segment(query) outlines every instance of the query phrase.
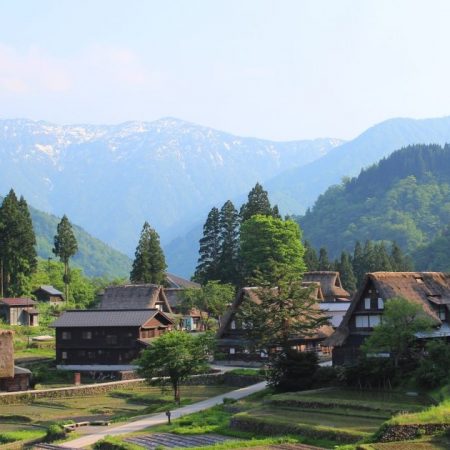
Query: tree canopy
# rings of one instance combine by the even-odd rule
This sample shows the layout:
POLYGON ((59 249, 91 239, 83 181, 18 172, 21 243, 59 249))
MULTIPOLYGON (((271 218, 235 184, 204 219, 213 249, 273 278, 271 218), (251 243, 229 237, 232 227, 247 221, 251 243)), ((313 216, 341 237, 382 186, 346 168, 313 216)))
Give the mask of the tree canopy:
POLYGON ((25 289, 26 279, 35 271, 37 264, 37 258, 35 246, 36 241, 32 223, 27 204, 23 197, 18 200, 14 191, 12 189, 4 199, 0 209, 0 260, 1 294, 8 296, 19 296, 23 294, 25 289))
POLYGON ((207 330, 212 328, 211 318, 212 319, 216 320, 223 316, 234 298, 236 292, 232 284, 222 284, 217 281, 209 281, 199 289, 197 288, 189 288, 184 290, 182 294, 183 298, 180 306, 183 312, 187 313, 194 308, 206 313, 206 317, 202 319, 204 325, 207 330))
POLYGON ((161 285, 165 283, 165 271, 167 267, 164 254, 161 247, 158 233, 150 226, 148 222, 145 222, 143 226, 138 244, 135 253, 135 257, 130 275, 130 280, 134 283, 151 283, 161 285))
POLYGON ((69 287, 71 279, 69 264, 70 258, 75 255, 78 249, 77 242, 72 229, 72 226, 66 215, 64 215, 57 227, 57 233, 54 238, 54 244, 53 253, 60 258, 60 260, 64 265, 64 272, 63 279, 65 287, 65 297, 68 302, 69 300, 69 287))
POLYGON ((306 267, 303 260, 304 248, 301 239, 301 233, 297 224, 289 220, 285 221, 268 216, 256 215, 244 222, 241 226, 241 258, 244 281, 248 283, 257 276, 274 285, 281 275, 300 278, 306 267))
POLYGON ((410 358, 414 349, 415 333, 431 329, 434 321, 427 315, 426 315, 421 304, 414 303, 404 298, 398 297, 390 299, 386 303, 382 323, 374 328, 372 334, 365 340, 362 349, 367 354, 389 353, 395 367, 399 367, 400 360, 410 358))
POLYGON ((153 341, 151 345, 144 350, 139 358, 135 362, 139 366, 138 373, 145 378, 151 384, 158 384, 163 386, 170 383, 174 394, 174 400, 179 403, 181 398, 180 387, 181 382, 185 380, 190 376, 196 373, 199 373, 207 368, 208 359, 213 347, 213 339, 209 334, 198 336, 181 331, 172 331, 163 334, 158 338, 153 341))

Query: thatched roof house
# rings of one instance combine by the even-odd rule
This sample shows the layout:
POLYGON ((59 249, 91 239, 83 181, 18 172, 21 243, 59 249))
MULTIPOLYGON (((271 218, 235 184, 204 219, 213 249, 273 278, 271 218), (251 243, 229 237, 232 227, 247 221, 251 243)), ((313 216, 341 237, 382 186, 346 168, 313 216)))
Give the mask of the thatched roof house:
POLYGON ((333 271, 315 271, 311 272, 305 272, 303 276, 303 282, 312 282, 319 283, 324 297, 324 302, 347 301, 350 297, 350 293, 343 288, 339 272, 333 271))
MULTIPOLYGON (((263 352, 257 355, 249 353, 246 347, 245 335, 243 327, 236 318, 236 316, 243 302, 250 301, 258 305, 262 303, 258 295, 259 287, 245 287, 240 290, 232 304, 222 319, 220 327, 216 335, 219 350, 225 354, 228 359, 237 360, 259 360, 267 355, 263 352)), ((317 329, 313 335, 293 337, 293 344, 298 345, 304 349, 318 349, 321 341, 330 336, 333 332, 333 328, 327 324, 317 329)), ((311 295, 317 302, 319 308, 319 301, 323 301, 323 296, 320 284, 313 282, 304 282, 303 286, 312 288, 311 295)))
POLYGON ((373 272, 366 275, 360 288, 353 298, 350 306, 341 324, 330 339, 325 340, 327 344, 334 347, 333 356, 333 361, 338 364, 353 361, 357 354, 358 349, 367 336, 372 332, 373 327, 380 323, 386 301, 395 297, 402 297, 421 305, 425 313, 435 321, 437 327, 448 326, 450 315, 450 274, 439 272, 373 272))
POLYGON ((171 307, 165 294, 162 286, 151 284, 129 284, 131 285, 114 286, 106 287, 101 298, 99 309, 157 309, 166 313, 172 313, 171 307))

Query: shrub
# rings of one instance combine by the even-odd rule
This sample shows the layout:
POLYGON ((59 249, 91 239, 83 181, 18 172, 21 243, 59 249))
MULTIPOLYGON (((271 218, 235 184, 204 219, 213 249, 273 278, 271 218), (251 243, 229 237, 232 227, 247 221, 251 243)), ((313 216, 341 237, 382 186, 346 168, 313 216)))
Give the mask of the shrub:
POLYGON ((47 428, 47 432, 45 436, 45 441, 48 442, 53 442, 53 441, 65 438, 66 434, 65 430, 61 424, 52 424, 47 428))
POLYGON ((288 351, 278 354, 271 359, 268 374, 267 373, 268 381, 270 386, 282 391, 292 391, 308 389, 312 386, 313 377, 318 368, 318 357, 316 353, 312 352, 302 352, 295 350, 288 350, 288 351))
POLYGON ((325 387, 332 386, 338 384, 338 372, 335 367, 328 366, 330 367, 319 367, 314 374, 313 379, 313 386, 317 388, 320 387, 325 387))

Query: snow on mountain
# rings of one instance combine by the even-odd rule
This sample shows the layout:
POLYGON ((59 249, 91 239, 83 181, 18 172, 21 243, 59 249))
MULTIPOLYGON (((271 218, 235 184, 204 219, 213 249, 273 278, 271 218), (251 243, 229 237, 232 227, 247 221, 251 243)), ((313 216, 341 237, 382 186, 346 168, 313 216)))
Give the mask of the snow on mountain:
POLYGON ((129 254, 133 253, 143 221, 148 220, 166 241, 187 230, 206 215, 211 207, 249 191, 256 181, 264 182, 288 169, 302 166, 315 160, 343 142, 335 139, 320 139, 309 141, 277 142, 237 136, 169 117, 152 122, 133 121, 115 125, 58 125, 47 122, 21 119, 0 120, 0 193, 5 193, 12 187, 35 207, 59 215, 66 213, 71 220, 115 247, 129 254))

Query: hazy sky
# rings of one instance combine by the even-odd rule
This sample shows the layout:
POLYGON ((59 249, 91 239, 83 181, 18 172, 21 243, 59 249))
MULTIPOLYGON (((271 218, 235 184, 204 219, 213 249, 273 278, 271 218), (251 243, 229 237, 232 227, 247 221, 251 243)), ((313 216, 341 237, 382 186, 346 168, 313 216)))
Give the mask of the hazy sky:
POLYGON ((351 138, 377 122, 393 117, 430 117, 450 115, 450 1, 416 0, 273 0, 139 0, 0 0, 0 118, 22 117, 66 123, 113 123, 130 120, 154 120, 164 116, 173 116, 234 133, 280 140, 321 137, 351 138))

